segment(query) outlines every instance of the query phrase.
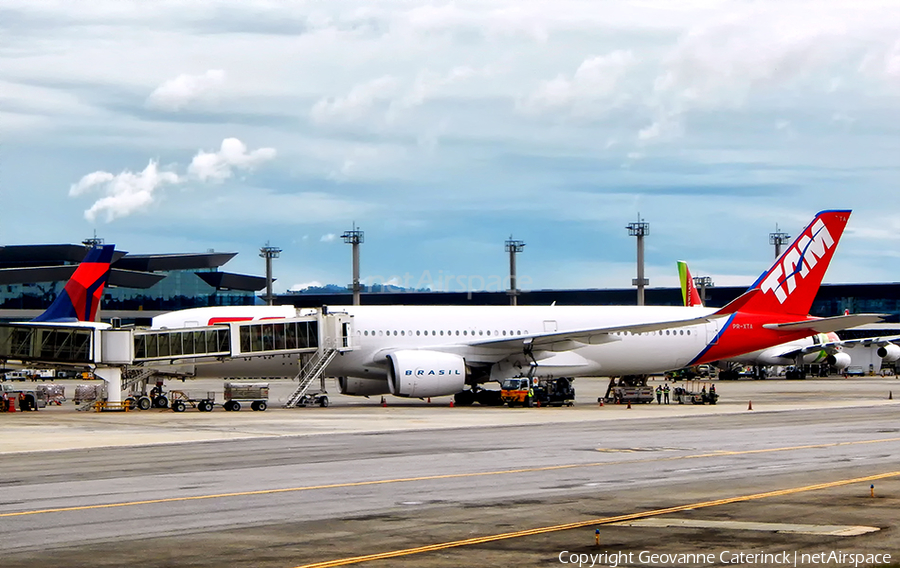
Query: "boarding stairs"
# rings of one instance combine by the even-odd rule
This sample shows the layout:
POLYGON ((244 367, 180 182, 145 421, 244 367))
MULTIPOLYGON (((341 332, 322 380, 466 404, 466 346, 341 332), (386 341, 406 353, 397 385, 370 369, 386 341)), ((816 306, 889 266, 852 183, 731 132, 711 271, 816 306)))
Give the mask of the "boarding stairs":
POLYGON ((125 371, 122 378, 122 388, 123 392, 128 392, 132 391, 133 387, 146 380, 153 375, 156 371, 155 369, 143 367, 132 367, 125 371))
POLYGON ((315 355, 303 366, 297 376, 299 383, 297 388, 290 396, 285 404, 284 408, 295 408, 307 393, 313 382, 323 376, 324 371, 337 354, 339 350, 332 348, 326 348, 322 352, 315 355))

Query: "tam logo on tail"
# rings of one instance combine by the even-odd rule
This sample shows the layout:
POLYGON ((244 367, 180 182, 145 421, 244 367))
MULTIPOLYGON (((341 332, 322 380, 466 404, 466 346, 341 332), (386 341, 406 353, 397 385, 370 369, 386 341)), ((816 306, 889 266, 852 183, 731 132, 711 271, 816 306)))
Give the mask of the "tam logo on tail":
POLYGON ((746 306, 746 309, 759 312, 780 312, 799 315, 807 315, 848 220, 851 211, 824 211, 819 213, 775 263, 752 287, 759 288, 759 296, 746 306))
POLYGON ((835 242, 824 223, 821 219, 817 219, 814 224, 810 227, 811 235, 803 234, 786 252, 761 284, 762 293, 773 292, 778 301, 783 304, 788 297, 797 287, 797 278, 806 278, 817 263, 826 253, 834 247, 835 242))

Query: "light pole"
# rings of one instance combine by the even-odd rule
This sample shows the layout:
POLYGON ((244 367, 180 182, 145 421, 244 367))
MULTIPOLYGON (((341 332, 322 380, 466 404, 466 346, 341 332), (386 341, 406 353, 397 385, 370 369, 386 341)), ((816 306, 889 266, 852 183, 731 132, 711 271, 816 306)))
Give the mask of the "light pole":
POLYGON ((272 246, 271 247, 267 241, 266 246, 261 247, 259 256, 266 259, 266 301, 267 305, 273 305, 274 298, 273 293, 272 259, 280 256, 282 249, 272 246))
POLYGON ((714 287, 714 282, 710 276, 698 276, 693 278, 693 282, 698 289, 702 305, 705 306, 706 304, 706 292, 707 288, 714 287))
POLYGON ((516 271, 516 254, 520 253, 524 250, 525 242, 520 240, 513 240, 511 235, 509 239, 505 243, 505 250, 509 253, 510 271, 510 287, 507 293, 510 298, 510 305, 517 306, 517 297, 520 293, 517 288, 516 271))
POLYGON ((352 275, 353 279, 352 283, 353 305, 360 305, 361 301, 360 294, 359 271, 360 260, 359 253, 359 245, 364 242, 364 232, 356 228, 355 223, 352 230, 344 232, 341 236, 344 242, 352 245, 352 275))
POLYGON ((629 235, 637 238, 637 278, 632 280, 632 285, 637 286, 637 305, 641 306, 645 304, 644 295, 644 288, 649 285, 649 279, 644 278, 644 237, 649 235, 649 223, 645 222, 638 213, 638 222, 629 223, 626 227, 628 229, 629 235))
POLYGON ((775 232, 769 234, 769 243, 775 247, 775 255, 776 261, 781 255, 781 246, 789 243, 791 236, 785 232, 779 231, 777 223, 775 232))

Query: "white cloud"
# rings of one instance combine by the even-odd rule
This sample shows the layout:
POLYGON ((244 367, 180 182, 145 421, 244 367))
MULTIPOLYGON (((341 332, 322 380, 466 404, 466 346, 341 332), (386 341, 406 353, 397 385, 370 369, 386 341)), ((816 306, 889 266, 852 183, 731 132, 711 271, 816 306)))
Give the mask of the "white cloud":
POLYGON ((222 181, 231 177, 234 169, 251 170, 263 162, 273 159, 276 155, 276 150, 272 148, 261 148, 248 152, 245 144, 236 138, 223 139, 219 152, 209 152, 199 151, 193 159, 188 169, 189 174, 202 181, 222 181))
MULTIPOLYGON (((186 183, 188 178, 173 171, 160 171, 156 161, 152 159, 142 172, 136 173, 126 170, 118 174, 102 171, 97 171, 84 176, 69 188, 69 197, 76 197, 98 190, 107 194, 99 199, 85 212, 85 218, 93 222, 104 212, 106 222, 129 215, 154 202, 158 190, 164 186, 186 183)), ((236 138, 223 139, 220 151, 215 153, 197 152, 188 169, 188 175, 202 182, 219 182, 230 177, 234 169, 250 170, 261 163, 274 158, 276 151, 272 148, 263 148, 248 152, 246 145, 236 138)))
POLYGON ((320 238, 320 242, 330 243, 336 241, 337 236, 333 233, 329 233, 324 235, 320 238))
POLYGON ((168 184, 178 184, 181 180, 176 173, 168 171, 160 171, 156 161, 151 160, 143 171, 136 173, 126 170, 116 175, 103 171, 94 172, 85 176, 70 187, 69 196, 78 196, 96 190, 103 191, 107 195, 99 199, 83 214, 88 221, 94 222, 101 214, 105 214, 105 220, 109 222, 117 218, 126 216, 152 203, 154 199, 154 193, 160 188, 168 184))
POLYGON ((156 88, 149 96, 146 101, 147 106, 169 111, 175 111, 180 110, 197 100, 209 95, 215 88, 221 86, 225 80, 225 71, 213 69, 199 75, 182 74, 173 79, 166 81, 156 88))
POLYGON ((363 116, 373 107, 378 104, 384 104, 398 92, 399 82, 396 78, 389 75, 386 75, 354 86, 344 97, 324 97, 314 104, 310 111, 310 116, 313 121, 318 123, 341 122, 350 122, 363 116))
POLYGON ((621 80, 636 65, 637 59, 630 50, 616 50, 605 55, 589 57, 582 62, 571 77, 561 74, 552 80, 546 81, 519 106, 522 110, 538 112, 566 109, 576 114, 600 114, 621 103, 629 96, 620 89, 621 80))

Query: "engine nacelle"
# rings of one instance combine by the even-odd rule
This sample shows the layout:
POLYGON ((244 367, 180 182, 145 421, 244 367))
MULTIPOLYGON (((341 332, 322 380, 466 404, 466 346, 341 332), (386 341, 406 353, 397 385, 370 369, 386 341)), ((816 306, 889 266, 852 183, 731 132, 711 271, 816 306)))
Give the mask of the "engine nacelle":
POLYGON ((826 363, 838 369, 839 371, 849 366, 851 362, 851 358, 848 354, 841 352, 837 352, 826 357, 826 363))
POLYGON ((372 379, 353 377, 339 377, 338 380, 340 393, 345 395, 356 396, 363 396, 382 395, 390 393, 388 382, 382 379, 372 379))
POLYGON ((434 351, 400 350, 389 355, 388 383, 391 394, 397 396, 423 398, 456 394, 464 389, 466 375, 466 368, 464 358, 458 355, 434 351))
POLYGON ((900 357, 900 346, 891 343, 883 346, 880 346, 877 351, 877 355, 882 358, 883 361, 892 362, 897 361, 900 357))

